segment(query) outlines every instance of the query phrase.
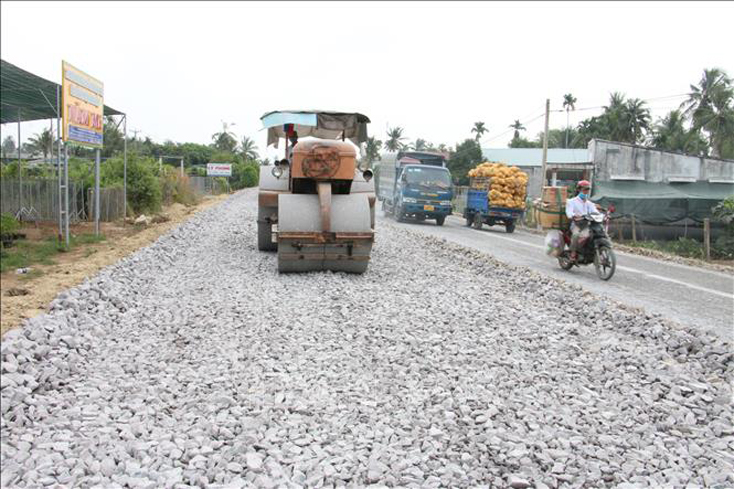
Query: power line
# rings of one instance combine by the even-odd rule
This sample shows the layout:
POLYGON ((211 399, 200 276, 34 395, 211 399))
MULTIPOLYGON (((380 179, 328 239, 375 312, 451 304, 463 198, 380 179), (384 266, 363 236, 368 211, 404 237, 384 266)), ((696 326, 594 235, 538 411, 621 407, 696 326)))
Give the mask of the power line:
MULTIPOLYGON (((509 129, 493 137, 482 140, 482 143, 488 143, 514 131, 514 128, 510 127, 509 129)), ((529 120, 521 121, 521 125, 528 124, 544 116, 546 112, 544 112, 539 115, 529 120)))

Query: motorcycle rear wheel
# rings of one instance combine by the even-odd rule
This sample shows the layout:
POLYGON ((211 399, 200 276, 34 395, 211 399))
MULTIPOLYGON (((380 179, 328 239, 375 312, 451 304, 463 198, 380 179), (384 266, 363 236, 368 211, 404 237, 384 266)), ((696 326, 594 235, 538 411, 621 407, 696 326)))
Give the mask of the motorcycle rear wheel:
POLYGON ((594 264, 598 277, 602 280, 606 281, 612 278, 616 269, 616 256, 611 248, 605 246, 601 246, 596 249, 594 257, 594 264))
POLYGON ((570 251, 565 250, 557 257, 560 268, 564 270, 569 270, 573 267, 573 263, 570 257, 570 251))

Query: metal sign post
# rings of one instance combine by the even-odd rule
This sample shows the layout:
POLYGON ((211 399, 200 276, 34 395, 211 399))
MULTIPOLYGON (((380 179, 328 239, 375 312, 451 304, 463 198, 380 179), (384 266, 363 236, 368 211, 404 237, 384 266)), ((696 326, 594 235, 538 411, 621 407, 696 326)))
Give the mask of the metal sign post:
POLYGON ((58 241, 61 242, 63 238, 63 226, 64 226, 62 206, 63 203, 62 198, 62 172, 61 159, 62 155, 61 150, 62 143, 61 124, 61 106, 60 87, 57 85, 56 90, 57 116, 57 165, 58 187, 58 197, 59 219, 59 226, 58 241))
POLYGON ((21 151, 21 111, 22 110, 18 109, 18 168, 19 190, 19 200, 18 211, 16 217, 20 222, 22 219, 23 204, 22 197, 22 174, 21 151))
POLYGON ((100 149, 95 149, 95 179, 94 202, 94 213, 95 229, 95 233, 98 237, 100 234, 100 161, 101 153, 100 149))
POLYGON ((64 224, 65 244, 68 249, 70 245, 69 218, 69 194, 68 185, 69 181, 68 166, 69 168, 68 159, 68 146, 64 143, 64 184, 63 188, 64 192, 64 224))
POLYGON ((127 128, 127 116, 125 113, 124 118, 124 151, 123 158, 124 164, 123 187, 123 203, 124 207, 123 218, 123 226, 125 225, 127 216, 127 128))

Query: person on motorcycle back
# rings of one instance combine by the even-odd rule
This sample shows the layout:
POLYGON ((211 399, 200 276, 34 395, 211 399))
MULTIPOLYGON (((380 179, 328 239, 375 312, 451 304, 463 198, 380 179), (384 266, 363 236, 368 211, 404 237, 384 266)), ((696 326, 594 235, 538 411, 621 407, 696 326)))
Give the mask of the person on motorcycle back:
POLYGON ((567 216, 571 222, 570 226, 571 234, 571 260, 575 262, 577 259, 577 251, 579 248, 579 244, 590 237, 590 231, 589 226, 583 226, 583 215, 592 214, 598 212, 596 206, 589 200, 590 190, 590 182, 583 180, 578 182, 577 187, 578 192, 576 197, 567 200, 566 207, 566 212, 567 216))

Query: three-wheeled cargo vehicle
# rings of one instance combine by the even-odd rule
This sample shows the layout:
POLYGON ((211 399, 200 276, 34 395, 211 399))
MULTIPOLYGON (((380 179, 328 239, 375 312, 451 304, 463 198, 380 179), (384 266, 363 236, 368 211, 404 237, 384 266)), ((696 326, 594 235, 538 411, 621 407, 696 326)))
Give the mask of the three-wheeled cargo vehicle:
POLYGON ((504 225, 507 233, 513 233, 515 229, 517 221, 521 219, 524 213, 523 209, 517 209, 504 207, 492 206, 489 197, 489 181, 479 183, 478 185, 474 182, 480 179, 474 179, 471 186, 467 191, 466 205, 464 209, 463 215, 466 221, 466 226, 472 226, 476 229, 481 229, 484 223, 490 226, 497 225, 504 225))
POLYGON ((268 131, 267 144, 277 147, 280 137, 285 139, 285 157, 272 167, 261 167, 259 184, 258 209, 258 248, 263 251, 277 250, 279 272, 301 272, 326 270, 362 273, 367 270, 374 238, 374 213, 375 195, 371 169, 357 166, 357 146, 367 141, 367 125, 370 121, 364 114, 318 111, 274 111, 261 116, 261 122, 268 131))

